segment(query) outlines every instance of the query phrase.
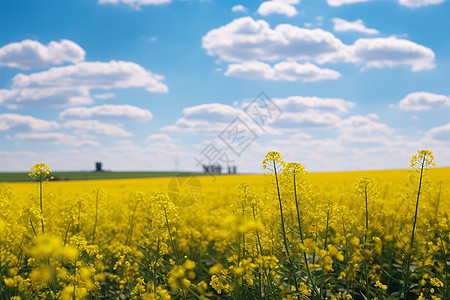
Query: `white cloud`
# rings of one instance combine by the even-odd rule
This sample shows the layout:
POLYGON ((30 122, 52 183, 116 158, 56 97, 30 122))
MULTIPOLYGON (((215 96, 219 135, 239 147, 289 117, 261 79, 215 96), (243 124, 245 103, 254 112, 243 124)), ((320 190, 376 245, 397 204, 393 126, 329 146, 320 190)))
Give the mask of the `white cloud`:
POLYGON ((207 104, 203 104, 183 109, 183 113, 187 119, 195 120, 200 119, 213 120, 219 122, 227 122, 232 121, 232 119, 242 114, 241 110, 225 104, 215 103, 209 103, 207 104))
POLYGON ((375 68, 401 66, 411 66, 411 71, 421 71, 431 69, 435 67, 434 61, 435 55, 431 49, 408 40, 402 39, 398 39, 394 37, 387 38, 359 39, 351 46, 346 50, 348 55, 346 59, 357 64, 361 64, 368 68, 375 67, 375 68))
POLYGON ((303 96, 292 96, 285 98, 273 98, 272 101, 284 112, 281 116, 269 122, 271 127, 279 128, 296 129, 300 128, 304 129, 309 128, 332 127, 338 127, 342 118, 339 115, 348 113, 350 108, 354 107, 355 103, 341 99, 335 98, 301 97, 303 96))
POLYGON ((425 137, 429 139, 440 141, 450 141, 450 123, 448 123, 442 126, 435 127, 431 129, 425 133, 425 137))
POLYGON ((72 120, 74 121, 69 121, 63 124, 63 127, 67 129, 73 130, 76 134, 81 135, 85 137, 100 136, 112 136, 123 137, 132 136, 133 134, 124 130, 120 125, 117 125, 102 123, 96 120, 72 120))
POLYGON ((147 137, 147 141, 151 143, 160 142, 172 142, 172 138, 165 134, 152 134, 147 137))
POLYGON ((113 93, 105 93, 101 94, 96 94, 92 96, 97 99, 101 99, 103 100, 108 99, 115 98, 115 94, 113 93))
POLYGON ((330 69, 322 69, 310 63, 301 64, 291 61, 287 61, 276 64, 273 67, 266 63, 255 61, 249 61, 237 64, 230 64, 225 74, 226 76, 230 76, 247 79, 283 81, 297 81, 310 82, 331 79, 336 79, 340 77, 340 73, 330 69))
POLYGON ((333 30, 337 32, 343 32, 354 31, 363 33, 368 34, 378 34, 379 32, 378 30, 371 28, 366 28, 363 21, 359 19, 353 22, 350 22, 343 19, 338 18, 334 18, 333 21, 334 25, 333 30))
POLYGON ((171 126, 162 127, 162 131, 186 132, 196 134, 216 134, 224 130, 228 124, 232 122, 237 117, 246 118, 245 113, 240 109, 225 104, 215 103, 208 103, 195 106, 189 107, 183 109, 183 117, 177 120, 175 124, 171 126))
POLYGON ((179 145, 180 141, 178 140, 174 140, 169 136, 165 134, 153 134, 148 136, 146 140, 153 149, 164 149, 165 151, 179 149, 179 145))
POLYGON ((247 8, 242 5, 236 5, 231 8, 232 12, 241 12, 245 13, 247 10, 247 8))
MULTIPOLYGON (((354 107, 355 103, 341 99, 333 98, 303 97, 299 96, 294 96, 286 98, 272 98, 273 103, 281 109, 283 113, 276 118, 266 120, 265 125, 264 134, 280 134, 282 129, 314 128, 328 126, 337 126, 341 119, 339 115, 348 113, 349 108, 354 107)), ((245 114, 244 109, 250 104, 246 102, 242 104, 241 109, 224 104, 214 103, 204 104, 185 108, 183 111, 183 117, 177 120, 174 125, 163 127, 164 131, 185 132, 199 134, 217 134, 223 131, 235 118, 239 117, 249 128, 255 132, 259 132, 257 125, 245 114)))
POLYGON ((12 89, 8 90, 0 90, 0 103, 10 108, 27 107, 62 107, 70 105, 82 105, 92 103, 89 93, 90 89, 105 89, 139 87, 145 88, 150 92, 157 92, 164 93, 168 92, 168 87, 162 82, 163 76, 158 75, 146 70, 139 65, 132 62, 118 61, 112 61, 108 62, 82 62, 75 65, 60 67, 55 67, 43 72, 33 73, 29 75, 21 74, 17 74, 13 79, 12 89))
POLYGON ((13 140, 27 140, 43 142, 48 142, 58 144, 64 144, 74 146, 91 146, 98 147, 102 145, 98 142, 93 140, 81 140, 74 136, 64 133, 50 132, 48 133, 21 133, 17 134, 12 137, 13 140))
POLYGON ((141 6, 148 5, 160 5, 167 4, 173 2, 170 0, 98 0, 99 4, 117 4, 122 3, 131 6, 131 7, 139 10, 141 6))
POLYGON ((403 110, 418 111, 433 109, 437 109, 450 106, 450 96, 436 94, 425 92, 414 92, 409 94, 399 102, 398 107, 403 110))
POLYGON ((334 127, 338 124, 341 119, 338 115, 331 113, 321 113, 313 111, 307 112, 296 112, 298 113, 285 112, 278 118, 269 123, 271 126, 277 128, 296 129, 300 129, 326 127, 334 127))
POLYGON ((378 120, 379 118, 379 116, 378 115, 374 113, 371 113, 367 115, 367 117, 373 120, 378 120))
MULTIPOLYGON (((209 55, 218 56, 222 61, 235 62, 288 60, 314 60, 320 64, 346 62, 364 66, 366 68, 377 67, 411 66, 412 71, 419 71, 431 69, 435 67, 434 61, 435 57, 434 53, 431 49, 408 40, 391 37, 387 38, 359 39, 352 45, 346 45, 331 33, 320 29, 307 29, 287 24, 279 24, 273 30, 265 20, 254 21, 250 16, 234 20, 230 23, 210 31, 202 38, 202 45, 209 55)), ((270 73, 269 66, 258 65, 266 72, 270 73)))
POLYGON ((230 62, 241 62, 251 60, 263 60, 272 61, 280 59, 312 59, 328 53, 333 53, 344 47, 343 43, 331 33, 320 29, 306 29, 288 24, 281 24, 272 29, 266 21, 262 20, 255 21, 252 17, 242 17, 234 20, 230 23, 215 29, 209 31, 202 39, 202 45, 209 55, 213 56, 217 55, 220 59, 230 62))
POLYGON ((288 17, 292 17, 296 15, 298 13, 296 9, 293 5, 297 4, 301 1, 297 0, 270 0, 272 1, 268 1, 262 2, 257 11, 260 15, 265 16, 272 14, 280 14, 285 15, 288 17))
POLYGON ((53 65, 57 65, 65 62, 76 63, 84 60, 85 56, 85 51, 77 44, 69 40, 64 39, 58 42, 52 41, 46 46, 37 41, 31 40, 24 40, 20 42, 12 43, 6 45, 0 48, 0 66, 5 66, 24 69, 37 68, 44 68, 53 65))
POLYGON ((357 3, 362 2, 367 2, 372 0, 327 0, 327 3, 331 6, 341 6, 341 5, 357 3))
MULTIPOLYGON (((413 8, 416 8, 431 5, 439 4, 444 2, 446 0, 398 0, 399 4, 405 6, 413 8)), ((356 3, 363 2, 368 2, 372 0, 327 0, 327 3, 331 6, 341 6, 343 5, 356 3)))
POLYGON ((399 3, 402 5, 413 8, 416 8, 424 6, 439 4, 444 2, 446 0, 399 0, 399 3))
POLYGON ((150 120, 153 117, 150 111, 145 109, 130 105, 121 105, 103 104, 105 105, 96 106, 88 108, 86 107, 79 107, 69 108, 60 113, 60 118, 71 119, 110 119, 120 121, 137 121, 141 122, 150 120))
POLYGON ((8 108, 15 109, 22 107, 60 107, 91 104, 93 102, 89 95, 89 89, 82 87, 52 87, 50 88, 44 87, 42 88, 22 88, 7 90, 0 90, 0 105, 4 105, 8 108))
POLYGON ((12 130, 15 131, 28 131, 32 130, 39 131, 44 131, 59 128, 59 124, 57 122, 40 119, 35 118, 31 116, 22 115, 16 114, 6 113, 4 114, 0 114, 0 131, 12 130))
POLYGON ((167 86, 159 81, 164 77, 150 72, 146 70, 139 65, 132 62, 118 61, 113 61, 107 62, 82 62, 75 65, 60 67, 55 67, 45 71, 28 75, 22 74, 17 74, 13 79, 13 88, 27 88, 53 86, 57 87, 78 86, 101 89, 139 87, 143 87, 152 92, 168 92, 167 86))
POLYGON ((284 112, 312 112, 310 111, 325 113, 341 114, 345 114, 349 112, 349 110, 355 106, 354 102, 349 101, 337 98, 327 98, 311 97, 295 96, 291 96, 286 98, 273 98, 272 101, 284 112))
POLYGON ((340 130, 346 138, 352 137, 355 141, 362 140, 368 138, 372 139, 394 134, 395 130, 389 127, 387 124, 375 121, 368 117, 358 115, 354 115, 340 122, 339 127, 340 130))

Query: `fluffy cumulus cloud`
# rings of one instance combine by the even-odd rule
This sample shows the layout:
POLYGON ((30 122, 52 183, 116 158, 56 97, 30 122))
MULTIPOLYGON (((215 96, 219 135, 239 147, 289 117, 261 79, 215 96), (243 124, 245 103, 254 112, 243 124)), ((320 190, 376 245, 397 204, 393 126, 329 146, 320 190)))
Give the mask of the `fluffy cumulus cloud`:
POLYGON ((163 127, 163 130, 167 131, 182 132, 186 132, 196 134, 216 134, 220 132, 237 117, 246 118, 245 113, 240 109, 229 105, 217 103, 209 103, 190 107, 183 109, 183 117, 177 120, 174 125, 163 127))
POLYGON ((16 109, 22 107, 60 107, 69 106, 90 104, 93 102, 89 94, 89 89, 84 87, 72 87, 68 86, 66 87, 18 88, 14 88, 9 90, 4 89, 0 91, 0 105, 3 105, 11 109, 16 109))
POLYGON ((31 116, 16 114, 9 113, 0 114, 0 131, 45 131, 59 128, 60 127, 58 123, 54 121, 49 121, 41 119, 36 118, 31 116))
POLYGON ((240 78, 262 80, 285 81, 297 81, 310 82, 331 79, 336 79, 340 77, 340 73, 334 70, 316 67, 317 66, 310 63, 300 64, 293 61, 287 61, 278 63, 273 66, 262 62, 254 61, 249 61, 241 63, 230 64, 225 74, 227 76, 231 76, 240 78))
POLYGON ((246 12, 247 10, 247 8, 242 5, 236 5, 234 6, 233 6, 231 10, 233 11, 231 12, 246 12))
POLYGON ((13 79, 13 88, 23 88, 44 87, 53 86, 57 87, 76 86, 81 86, 89 88, 105 89, 116 88, 141 87, 145 88, 151 92, 167 92, 168 90, 166 85, 160 82, 164 77, 154 74, 146 70, 139 65, 132 62, 118 61, 113 61, 107 62, 83 62, 75 65, 55 68, 45 71, 28 75, 24 74, 18 74, 13 79))
POLYGON ((120 105, 104 104, 104 105, 89 107, 79 107, 69 108, 60 113, 60 117, 64 119, 107 119, 119 121, 138 121, 142 122, 152 119, 152 115, 150 111, 145 109, 130 105, 120 105))
MULTIPOLYGON (((439 4, 444 2, 446 0, 398 0, 399 4, 405 6, 413 8, 416 8, 431 5, 439 4)), ((327 0, 327 3, 331 6, 339 6, 361 2, 368 2, 372 0, 327 0)))
POLYGON ((72 41, 64 39, 58 42, 52 41, 46 46, 37 41, 31 40, 24 40, 20 42, 12 43, 6 45, 0 48, 0 66, 4 66, 23 69, 38 68, 44 68, 53 65, 58 65, 67 62, 72 63, 76 63, 84 60, 85 56, 85 51, 77 44, 72 41))
POLYGON ((273 98, 272 101, 284 112, 309 112, 313 111, 322 113, 345 114, 349 112, 349 109, 353 108, 356 104, 353 102, 342 99, 336 98, 325 98, 313 97, 295 96, 291 96, 286 98, 273 98))
POLYGON ((363 21, 359 19, 353 22, 347 21, 343 19, 338 18, 334 18, 333 21, 334 25, 333 30, 337 32, 345 32, 352 31, 359 32, 367 34, 377 34, 380 32, 377 30, 372 28, 368 28, 365 26, 363 21))
POLYGON ((234 62, 240 62, 257 59, 262 60, 272 61, 280 59, 310 59, 319 57, 325 54, 333 53, 344 47, 343 43, 331 33, 320 29, 306 29, 288 24, 279 24, 273 30, 265 20, 255 20, 250 17, 242 17, 234 20, 230 23, 210 31, 202 38, 202 45, 209 55, 216 56, 225 61, 234 62))
POLYGON ((13 140, 22 141, 26 141, 45 142, 50 143, 67 145, 74 146, 93 146, 98 147, 102 145, 98 142, 93 140, 81 140, 74 136, 69 134, 56 132, 50 132, 46 133, 21 133, 17 134, 12 137, 13 140))
POLYGON ((132 62, 120 61, 112 61, 108 62, 82 62, 75 65, 60 67, 54 67, 46 71, 29 74, 18 74, 14 77, 11 89, 7 90, 0 90, 0 104, 4 105, 10 108, 27 107, 62 107, 72 105, 81 105, 93 103, 89 93, 90 89, 105 89, 139 87, 144 88, 150 92, 156 92, 163 93, 168 92, 168 87, 161 81, 164 77, 146 70, 139 65, 132 62))
MULTIPOLYGON (((283 129, 314 128, 322 127, 337 126, 341 119, 341 115, 347 114, 350 108, 354 107, 355 103, 341 99, 335 98, 325 98, 293 96, 285 98, 272 98, 273 104, 283 112, 275 118, 268 118, 265 122, 264 134, 281 134, 283 129)), ((183 111, 183 117, 177 120, 175 124, 164 128, 165 131, 185 132, 197 134, 217 134, 223 131, 235 118, 239 117, 247 127, 255 132, 259 132, 257 126, 244 111, 248 106, 249 102, 244 102, 239 108, 217 103, 204 104, 185 108, 183 111)))
POLYGON ((410 66, 412 71, 421 71, 431 69, 435 67, 434 61, 435 55, 431 49, 408 40, 389 37, 390 38, 359 39, 347 50, 349 55, 348 60, 369 67, 382 68, 380 67, 410 66))
POLYGON ((280 117, 271 122, 271 126, 276 128, 295 129, 295 130, 302 129, 320 128, 327 127, 333 127, 337 125, 341 119, 338 115, 330 113, 321 113, 313 111, 308 112, 298 112, 296 113, 286 112, 280 117))
POLYGON ((386 124, 375 120, 369 116, 354 115, 346 119, 341 121, 338 126, 341 133, 341 139, 355 143, 368 142, 382 142, 387 136, 391 136, 395 134, 395 130, 391 128, 386 124))
POLYGON ((327 0, 327 3, 331 6, 341 6, 346 4, 350 4, 362 2, 367 2, 372 0, 327 0))
MULTIPOLYGON (((274 78, 273 73, 270 66, 252 62, 253 61, 266 61, 287 60, 291 61, 306 60, 313 60, 320 64, 345 62, 360 65, 366 68, 377 67, 375 68, 402 66, 411 67, 412 71, 419 71, 431 69, 435 67, 434 61, 435 57, 434 52, 429 48, 405 39, 399 39, 394 37, 384 38, 370 38, 358 39, 353 45, 346 45, 331 33, 320 29, 307 29, 288 24, 279 24, 273 30, 265 20, 255 20, 250 17, 245 17, 234 20, 230 23, 210 31, 202 38, 202 45, 209 55, 219 57, 221 61, 247 63, 239 65, 231 65, 227 75, 238 74, 242 77, 253 77, 255 69, 264 73, 263 78, 274 78)), ((291 63, 289 69, 291 74, 300 72, 302 74, 301 68, 291 63)), ((327 77, 338 75, 327 70, 327 77)), ((325 73, 322 71, 315 69, 314 73, 325 73)), ((280 66, 287 67, 286 63, 280 66)), ((284 78, 292 78, 290 75, 284 78)))
POLYGON ((280 14, 285 15, 288 17, 292 17, 296 15, 298 13, 296 9, 293 5, 297 4, 301 1, 297 0, 270 0, 272 1, 268 1, 262 2, 257 11, 260 15, 265 16, 272 14, 280 14))
POLYGON ((409 94, 399 102, 398 107, 403 110, 415 111, 419 111, 433 109, 437 109, 450 106, 450 96, 442 95, 426 92, 414 92, 409 94))
POLYGON ((118 4, 120 3, 128 5, 136 9, 140 9, 141 6, 150 5, 160 5, 167 4, 172 2, 172 0, 98 0, 99 4, 118 4))
POLYGON ((151 143, 169 142, 171 142, 173 141, 171 137, 165 134, 152 134, 147 137, 147 141, 151 143))
POLYGON ((426 132, 425 137, 432 140, 449 142, 450 140, 450 123, 448 123, 442 126, 435 127, 426 132))
POLYGON ((349 109, 354 107, 355 103, 346 100, 335 98, 303 97, 301 96, 293 96, 285 98, 276 98, 272 99, 277 106, 284 112, 280 117, 270 121, 270 126, 277 128, 297 129, 302 128, 302 129, 326 127, 337 127, 341 119, 341 115, 349 113, 349 109))
POLYGON ((165 134, 153 134, 148 136, 146 140, 148 143, 154 150, 159 149, 166 151, 169 150, 178 150, 180 149, 179 144, 180 141, 176 140, 174 140, 169 136, 165 134))
POLYGON ((113 93, 104 93, 100 94, 95 94, 93 97, 97 99, 101 99, 103 100, 108 99, 115 98, 115 94, 113 93))
POLYGON ((104 123, 102 123, 97 120, 72 120, 74 121, 69 121, 63 124, 63 127, 67 129, 72 130, 75 134, 80 135, 84 137, 103 136, 125 137, 132 136, 133 134, 124 130, 122 126, 104 123))
POLYGON ((437 4, 443 3, 446 0, 399 0, 399 3, 402 5, 413 8, 417 8, 419 7, 437 4))

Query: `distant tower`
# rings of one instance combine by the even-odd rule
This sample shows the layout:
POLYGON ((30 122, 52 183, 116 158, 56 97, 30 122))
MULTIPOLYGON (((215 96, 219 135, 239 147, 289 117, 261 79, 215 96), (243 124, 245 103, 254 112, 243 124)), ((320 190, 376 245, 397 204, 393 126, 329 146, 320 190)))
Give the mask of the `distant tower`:
POLYGON ((99 172, 103 171, 102 168, 102 163, 100 162, 96 162, 95 166, 96 164, 96 171, 99 172))

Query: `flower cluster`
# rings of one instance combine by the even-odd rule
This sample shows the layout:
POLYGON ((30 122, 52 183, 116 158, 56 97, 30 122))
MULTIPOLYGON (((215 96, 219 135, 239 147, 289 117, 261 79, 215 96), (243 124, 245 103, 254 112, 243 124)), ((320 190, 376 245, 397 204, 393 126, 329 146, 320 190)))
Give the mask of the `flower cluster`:
POLYGON ((163 178, 145 180, 50 182, 51 172, 46 164, 35 164, 30 175, 37 184, 46 183, 45 192, 30 193, 29 185, 18 184, 0 185, 0 293, 4 299, 284 299, 320 300, 363 299, 450 299, 450 285, 448 260, 450 245, 450 199, 446 182, 450 179, 449 169, 433 170, 444 182, 431 180, 430 171, 434 163, 431 151, 422 150, 412 157, 413 180, 408 181, 407 171, 372 172, 370 177, 357 178, 355 173, 336 174, 332 173, 309 174, 301 163, 286 162, 279 152, 268 152, 262 166, 270 174, 254 175, 220 176, 213 183, 206 177, 198 177, 203 188, 202 196, 189 206, 177 205, 170 195, 163 192, 168 180, 163 178))

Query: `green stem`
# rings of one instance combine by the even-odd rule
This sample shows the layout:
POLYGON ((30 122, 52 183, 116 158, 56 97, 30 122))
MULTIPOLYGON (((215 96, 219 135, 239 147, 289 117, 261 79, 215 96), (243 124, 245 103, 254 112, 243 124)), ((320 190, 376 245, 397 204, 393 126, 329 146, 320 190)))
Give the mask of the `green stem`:
POLYGON ((77 225, 77 235, 79 235, 80 231, 80 223, 81 207, 81 199, 79 202, 78 220, 77 225))
POLYGON ((370 300, 370 294, 369 279, 367 265, 367 261, 365 257, 364 260, 364 264, 365 280, 366 296, 366 298, 370 300))
POLYGON ((408 255, 407 265, 404 283, 403 296, 405 300, 407 299, 408 285, 409 278, 410 274, 410 268, 412 256, 412 252, 414 243, 415 231, 417 219, 419 202, 421 194, 422 181, 423 177, 423 173, 425 165, 425 161, 426 157, 427 156, 423 155, 421 166, 418 189, 415 208, 415 213, 413 221, 413 226, 411 235, 410 244, 408 255))
MULTIPOLYGON (((180 261, 177 250, 174 243, 170 227, 167 214, 166 209, 167 208, 163 207, 164 211, 164 214, 168 231, 171 244, 173 250, 175 255, 177 265, 180 266, 180 261)), ((182 281, 180 287, 181 285, 183 299, 186 299, 186 295, 184 289, 184 287, 182 281)))
MULTIPOLYGON (((366 250, 367 245, 367 239, 369 227, 369 218, 368 203, 367 182, 364 185, 365 208, 365 224, 364 245, 364 250, 366 250)), ((370 300, 370 292, 369 279, 367 267, 367 262, 366 253, 364 253, 364 267, 365 277, 366 295, 366 299, 370 300)))
POLYGON ((449 285, 449 276, 448 265, 446 262, 447 258, 447 254, 443 239, 441 234, 439 231, 439 236, 441 244, 441 246, 444 256, 443 255, 444 260, 445 278, 444 297, 444 299, 448 299, 449 285))
POLYGON ((325 238, 324 243, 324 247, 325 251, 327 249, 328 241, 328 236, 329 224, 330 212, 329 210, 327 212, 326 225, 325 238))
MULTIPOLYGON (((302 245, 304 242, 303 232, 302 229, 302 225, 299 208, 298 201, 295 171, 293 173, 293 178, 294 196, 296 208, 298 225, 299 229, 300 237, 302 245)), ((313 297, 316 295, 320 295, 316 285, 314 283, 310 270, 307 258, 306 252, 304 250, 303 252, 303 257, 305 265, 307 271, 307 275, 311 285, 313 287, 313 291, 314 293, 313 297)))
POLYGON ((153 292, 156 294, 157 276, 157 265, 159 258, 160 244, 160 240, 158 237, 157 246, 157 253, 154 265, 154 279, 153 277, 154 284, 153 288, 154 288, 153 292))
POLYGON ((98 210, 99 194, 99 189, 97 189, 96 198, 96 205, 95 218, 93 230, 92 237, 92 244, 94 244, 95 240, 95 236, 97 223, 98 219, 98 210))
MULTIPOLYGON (((295 267, 294 266, 291 258, 289 252, 286 234, 284 220, 283 209, 282 205, 281 196, 278 179, 278 177, 275 158, 274 160, 273 158, 273 165, 276 183, 278 200, 279 200, 279 204, 282 228, 283 238, 285 249, 286 255, 288 259, 291 268, 295 267)), ((295 273, 292 268, 292 274, 295 286, 296 291, 298 287, 297 280, 295 273)), ((298 300, 299 299, 301 297, 297 296, 298 300)))
POLYGON ((43 187, 42 183, 43 179, 41 178, 40 182, 39 180, 40 188, 40 205, 41 219, 42 231, 43 235, 45 233, 44 228, 44 223, 43 206, 43 187))
POLYGON ((368 203, 368 198, 367 187, 367 183, 365 183, 364 188, 365 206, 365 227, 366 227, 364 239, 365 243, 367 242, 367 238, 369 227, 369 220, 368 203))
POLYGON ((73 286, 73 300, 77 299, 76 298, 76 285, 75 280, 75 276, 74 274, 74 279, 73 284, 74 288, 73 286))
MULTIPOLYGON (((346 230, 344 218, 342 218, 343 231, 345 239, 346 249, 346 250, 344 253, 344 261, 347 262, 348 262, 348 259, 350 250, 347 236, 347 232, 346 230)), ((347 276, 345 276, 346 280, 346 289, 348 292, 349 288, 349 281, 347 276)))
MULTIPOLYGON (((243 233, 242 236, 243 247, 242 254, 242 258, 245 259, 245 233, 243 233)), ((245 217, 245 208, 243 203, 242 208, 242 214, 244 220, 245 217)))
POLYGON ((438 194, 435 208, 434 221, 437 222, 437 218, 439 206, 441 194, 442 186, 442 181, 441 181, 439 186, 439 190, 438 194))
POLYGON ((31 218, 30 217, 30 222, 33 232, 35 236, 36 238, 37 236, 37 234, 32 222, 31 218))
POLYGON ((73 219, 71 219, 66 230, 64 240, 64 246, 65 246, 67 242, 68 232, 69 232, 72 220, 73 219))
POLYGON ((126 241, 126 245, 130 245, 129 244, 131 241, 132 236, 134 227, 134 223, 135 213, 136 212, 139 201, 139 198, 136 202, 133 212, 130 222, 130 228, 128 232, 126 241))
MULTIPOLYGON (((268 285, 268 286, 269 292, 268 290, 269 296, 272 292, 272 282, 271 282, 269 274, 263 269, 264 274, 266 278, 268 285)), ((258 232, 256 231, 257 240, 259 249, 259 253, 262 257, 263 253, 263 250, 261 240, 258 232)), ((256 221, 256 216, 255 209, 254 205, 252 205, 252 209, 253 215, 254 220, 256 221)), ((260 279, 260 283, 261 285, 261 281, 260 279)), ((258 250, 258 248, 256 249, 258 250)), ((260 299, 262 299, 261 297, 260 299)))

